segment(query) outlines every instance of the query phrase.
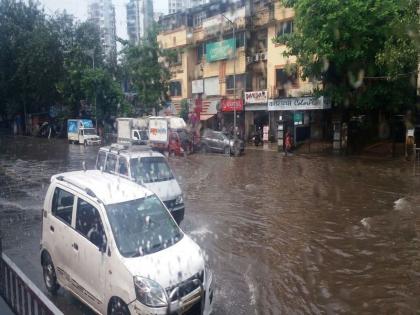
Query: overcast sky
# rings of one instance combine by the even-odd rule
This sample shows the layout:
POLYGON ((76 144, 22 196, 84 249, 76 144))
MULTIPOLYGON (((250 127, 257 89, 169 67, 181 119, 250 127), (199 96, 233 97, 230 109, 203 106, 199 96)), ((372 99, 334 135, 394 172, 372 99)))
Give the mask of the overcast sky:
MULTIPOLYGON (((87 12, 88 0, 39 0, 40 2, 45 8, 46 13, 50 14, 55 12, 57 10, 61 11, 64 10, 81 20, 85 20, 87 17, 87 12)), ((129 0, 112 0, 116 10, 116 18, 117 36, 127 39, 126 26, 126 12, 125 5, 129 0)), ((168 11, 168 0, 153 0, 154 4, 154 12, 161 12, 166 14, 168 11)))

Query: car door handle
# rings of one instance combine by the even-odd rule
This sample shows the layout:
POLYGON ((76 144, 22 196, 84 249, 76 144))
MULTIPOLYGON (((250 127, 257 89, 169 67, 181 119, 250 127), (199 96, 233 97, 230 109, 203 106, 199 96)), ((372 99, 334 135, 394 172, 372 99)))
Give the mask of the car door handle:
POLYGON ((78 244, 74 243, 73 242, 72 246, 77 252, 78 249, 78 244))
POLYGON ((50 226, 50 229, 53 233, 55 230, 53 226, 50 226))

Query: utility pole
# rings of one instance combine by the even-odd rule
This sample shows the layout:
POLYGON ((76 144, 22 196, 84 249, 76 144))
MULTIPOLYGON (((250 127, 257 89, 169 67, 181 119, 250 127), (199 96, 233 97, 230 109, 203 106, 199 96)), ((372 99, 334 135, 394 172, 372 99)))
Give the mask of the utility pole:
POLYGON ((223 14, 222 15, 230 24, 232 28, 233 32, 234 48, 233 67, 234 74, 233 75, 233 79, 234 99, 234 103, 233 101, 234 107, 234 138, 236 141, 237 136, 236 119, 236 107, 237 103, 236 94, 236 55, 237 51, 236 34, 236 27, 235 23, 228 18, 223 14))

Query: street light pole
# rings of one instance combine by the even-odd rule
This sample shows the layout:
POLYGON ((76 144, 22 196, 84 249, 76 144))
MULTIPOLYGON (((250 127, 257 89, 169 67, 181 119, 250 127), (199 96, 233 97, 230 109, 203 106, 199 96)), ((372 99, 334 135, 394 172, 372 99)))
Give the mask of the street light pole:
POLYGON ((233 73, 234 71, 233 78, 234 100, 233 105, 234 103, 234 139, 238 138, 237 137, 236 124, 236 107, 237 103, 236 96, 236 55, 237 51, 236 34, 236 27, 235 23, 228 18, 223 14, 222 15, 231 25, 233 31, 234 49, 233 68, 233 73))

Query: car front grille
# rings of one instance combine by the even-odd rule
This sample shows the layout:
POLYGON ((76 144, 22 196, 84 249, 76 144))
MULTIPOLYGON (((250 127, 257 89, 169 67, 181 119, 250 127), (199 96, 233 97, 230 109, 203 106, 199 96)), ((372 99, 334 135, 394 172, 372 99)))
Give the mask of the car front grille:
POLYGON ((168 295, 169 296, 174 289, 178 287, 179 288, 178 293, 173 296, 171 300, 172 302, 178 299, 180 299, 186 296, 200 287, 200 284, 203 284, 204 276, 204 272, 200 272, 185 280, 179 283, 178 284, 167 288, 166 291, 168 295), (200 281, 193 281, 197 279, 200 281))

